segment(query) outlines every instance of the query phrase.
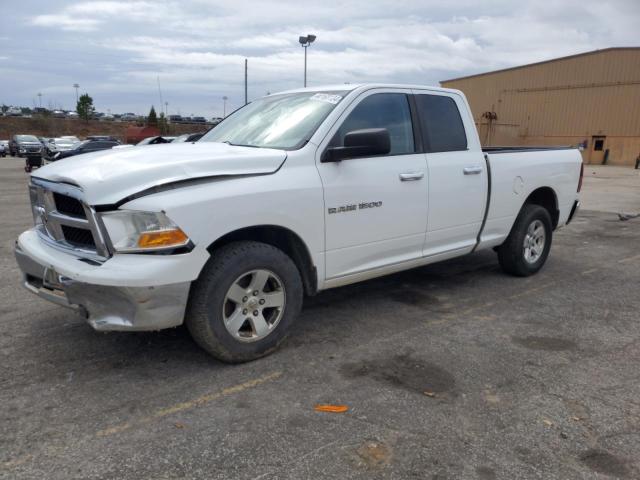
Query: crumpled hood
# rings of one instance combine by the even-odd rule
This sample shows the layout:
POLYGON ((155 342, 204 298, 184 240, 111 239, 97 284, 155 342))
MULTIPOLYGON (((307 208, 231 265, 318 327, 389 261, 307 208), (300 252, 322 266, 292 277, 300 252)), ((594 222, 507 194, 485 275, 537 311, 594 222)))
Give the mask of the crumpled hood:
POLYGON ((222 143, 205 142, 189 143, 152 145, 123 149, 113 149, 61 159, 36 171, 32 176, 51 181, 68 183, 78 186, 83 190, 86 202, 91 205, 103 205, 114 204, 126 197, 154 187, 174 182, 207 177, 274 173, 286 159, 286 152, 281 150, 234 146, 222 143))

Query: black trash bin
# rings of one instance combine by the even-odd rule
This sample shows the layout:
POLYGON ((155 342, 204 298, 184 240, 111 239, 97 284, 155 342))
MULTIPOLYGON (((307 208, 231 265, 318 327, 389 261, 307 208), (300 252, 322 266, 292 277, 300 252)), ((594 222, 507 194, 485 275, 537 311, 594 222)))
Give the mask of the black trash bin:
POLYGON ((27 156, 25 162, 25 170, 26 172, 30 172, 35 168, 40 168, 42 165, 42 158, 39 154, 38 156, 27 156))

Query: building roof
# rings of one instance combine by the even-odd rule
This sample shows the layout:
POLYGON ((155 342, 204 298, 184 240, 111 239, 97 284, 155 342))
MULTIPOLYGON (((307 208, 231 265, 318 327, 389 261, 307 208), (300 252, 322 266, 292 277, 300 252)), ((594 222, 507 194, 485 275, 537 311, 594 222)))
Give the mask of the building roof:
POLYGON ((551 59, 533 63, 485 72, 459 77, 449 79, 440 81, 441 84, 448 82, 456 81, 476 77, 488 75, 526 68, 559 61, 562 61, 579 57, 603 53, 612 51, 631 50, 636 50, 640 51, 640 47, 611 47, 608 48, 597 50, 551 59))

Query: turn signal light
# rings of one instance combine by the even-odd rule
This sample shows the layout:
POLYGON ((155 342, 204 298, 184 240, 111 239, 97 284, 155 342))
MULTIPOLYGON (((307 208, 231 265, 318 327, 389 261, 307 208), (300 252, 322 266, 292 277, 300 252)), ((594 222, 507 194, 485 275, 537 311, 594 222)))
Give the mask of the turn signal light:
POLYGON ((145 232, 140 235, 138 241, 138 248, 162 248, 176 246, 184 246, 188 241, 188 237, 181 229, 177 228, 176 229, 145 232))

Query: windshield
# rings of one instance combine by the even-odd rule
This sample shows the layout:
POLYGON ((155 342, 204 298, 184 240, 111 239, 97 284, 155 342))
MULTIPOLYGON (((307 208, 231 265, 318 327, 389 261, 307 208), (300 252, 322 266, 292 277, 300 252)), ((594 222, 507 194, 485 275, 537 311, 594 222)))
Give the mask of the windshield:
POLYGON ((321 123, 342 99, 345 92, 303 92, 289 94, 275 95, 261 98, 239 109, 204 136, 200 141, 205 142, 222 142, 234 145, 291 150, 301 148, 310 138, 321 123))
POLYGON ((17 141, 22 142, 39 142, 39 141, 35 136, 29 135, 17 135, 17 141))

